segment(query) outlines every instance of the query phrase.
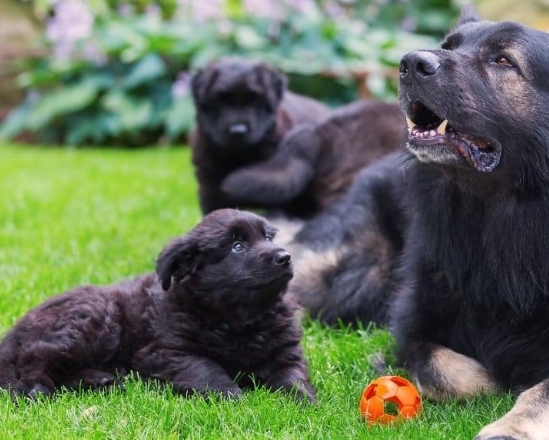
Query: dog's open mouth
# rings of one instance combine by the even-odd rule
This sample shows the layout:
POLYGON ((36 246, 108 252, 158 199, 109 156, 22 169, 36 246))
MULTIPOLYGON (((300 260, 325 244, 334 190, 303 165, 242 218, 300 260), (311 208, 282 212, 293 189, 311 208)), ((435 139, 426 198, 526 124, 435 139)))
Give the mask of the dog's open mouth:
POLYGON ((448 119, 440 117, 419 101, 414 101, 409 105, 407 120, 409 136, 409 148, 421 160, 443 162, 448 155, 447 151, 436 151, 441 147, 450 147, 459 153, 471 167, 482 172, 491 172, 498 164, 501 157, 501 148, 495 143, 487 139, 471 135, 454 129, 448 119))

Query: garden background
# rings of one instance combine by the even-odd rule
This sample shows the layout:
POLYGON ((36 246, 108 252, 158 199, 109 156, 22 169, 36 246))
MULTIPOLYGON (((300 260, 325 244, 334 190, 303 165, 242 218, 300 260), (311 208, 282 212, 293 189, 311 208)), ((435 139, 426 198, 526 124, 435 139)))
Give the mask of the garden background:
MULTIPOLYGON (((0 0, 0 189, 0 336, 25 312, 50 296, 81 284, 106 284, 151 270, 156 256, 167 240, 190 229, 201 218, 186 136, 194 121, 189 91, 189 75, 219 55, 232 54, 260 58, 275 65, 289 76, 291 89, 320 98, 334 106, 365 96, 390 100, 395 98, 395 66, 407 50, 436 46, 441 36, 450 28, 462 3, 456 0, 179 0, 118 2, 113 0, 0 0)), ((131 377, 123 390, 101 393, 64 393, 52 399, 14 404, 6 394, 0 394, 0 439, 291 439, 472 439, 481 427, 509 410, 512 400, 507 394, 441 404, 426 401, 421 418, 395 427, 366 427, 358 416, 358 400, 365 385, 376 376, 368 357, 379 351, 391 359, 392 338, 381 328, 327 328, 313 321, 305 321, 303 342, 320 404, 315 407, 298 405, 286 396, 261 390, 246 393, 239 402, 205 401, 199 397, 184 400, 165 388, 146 385, 131 377)), ((509 18, 549 30, 547 1, 479 1, 480 14, 489 19, 509 18)))
MULTIPOLYGON (((0 116, 8 116, 0 127, 0 139, 24 139, 46 144, 118 146, 128 147, 185 142, 187 133, 193 124, 193 109, 188 87, 190 74, 214 59, 228 54, 263 59, 289 75, 291 89, 337 105, 365 96, 383 99, 394 99, 396 91, 396 68, 402 54, 419 47, 434 47, 452 24, 464 0, 132 0, 128 1, 112 0, 0 0, 0 38, 3 43, 0 53, 0 116)), ((542 0, 521 2, 484 0, 478 3, 479 12, 490 18, 515 18, 542 28, 547 22, 547 2, 542 0)))

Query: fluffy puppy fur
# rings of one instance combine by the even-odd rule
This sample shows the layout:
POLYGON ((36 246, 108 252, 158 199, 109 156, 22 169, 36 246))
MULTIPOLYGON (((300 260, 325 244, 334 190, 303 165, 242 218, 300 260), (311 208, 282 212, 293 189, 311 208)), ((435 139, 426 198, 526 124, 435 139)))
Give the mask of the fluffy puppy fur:
POLYGON ((61 387, 95 389, 115 384, 119 374, 132 370, 142 377, 168 382, 177 393, 217 393, 229 397, 238 397, 244 388, 262 384, 273 390, 281 389, 311 401, 315 400, 315 392, 309 381, 307 366, 300 344, 301 329, 294 315, 295 309, 283 296, 293 271, 289 253, 271 241, 276 231, 262 218, 250 213, 227 209, 213 212, 186 235, 169 243, 158 257, 156 272, 106 287, 80 287, 49 299, 22 317, 0 342, 0 387, 25 396, 48 395, 61 387))
POLYGON ((397 104, 363 100, 345 106, 333 111, 331 115, 320 122, 300 125, 290 132, 283 140, 276 154, 269 160, 235 170, 223 181, 222 190, 236 199, 273 206, 283 206, 285 211, 304 218, 324 209, 345 192, 353 182, 360 169, 383 156, 404 147, 406 138, 406 130, 403 116, 397 104))
MULTIPOLYGON (((199 186, 199 197, 202 210, 205 214, 219 208, 251 207, 246 201, 236 200, 221 190, 221 183, 228 174, 238 168, 268 159, 275 153, 282 138, 288 131, 300 123, 320 119, 328 114, 328 108, 315 100, 291 93, 287 89, 285 76, 265 63, 234 58, 223 58, 209 65, 192 78, 192 91, 197 112, 197 129, 191 134, 192 158, 199 186)), ((263 207, 261 200, 251 206, 263 207)))
POLYGON ((404 56, 400 65, 400 104, 409 121, 408 153, 388 157, 365 170, 347 195, 305 226, 293 245, 314 256, 307 259, 308 273, 297 273, 289 291, 334 320, 338 315, 388 324, 395 337, 400 359, 426 397, 437 400, 458 399, 509 389, 519 395, 514 406, 505 416, 481 429, 476 440, 539 440, 549 438, 549 237, 547 230, 549 207, 549 34, 515 23, 482 21, 472 9, 466 8, 456 28, 447 35, 439 49, 414 51, 404 56))

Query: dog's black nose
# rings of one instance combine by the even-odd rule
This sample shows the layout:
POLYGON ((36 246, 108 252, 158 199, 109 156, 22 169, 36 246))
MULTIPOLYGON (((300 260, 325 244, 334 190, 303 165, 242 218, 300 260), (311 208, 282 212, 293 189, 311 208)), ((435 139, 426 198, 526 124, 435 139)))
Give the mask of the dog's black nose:
POLYGON ((401 80, 411 76, 422 78, 428 77, 434 75, 440 67, 439 59, 437 55, 428 51, 416 51, 406 54, 401 60, 399 68, 401 80))
POLYGON ((284 267, 289 265, 291 261, 291 256, 287 251, 281 250, 276 253, 273 258, 276 264, 280 266, 284 266, 284 267))
POLYGON ((229 126, 228 131, 230 135, 243 135, 247 133, 248 132, 248 128, 247 124, 243 123, 236 123, 238 124, 233 124, 229 126))

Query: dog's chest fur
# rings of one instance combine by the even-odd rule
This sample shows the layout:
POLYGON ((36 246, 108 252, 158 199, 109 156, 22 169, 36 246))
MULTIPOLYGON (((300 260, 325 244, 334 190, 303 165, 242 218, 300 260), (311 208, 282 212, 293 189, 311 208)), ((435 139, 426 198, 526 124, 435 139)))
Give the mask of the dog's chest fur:
POLYGON ((436 185, 432 185, 434 172, 420 165, 410 188, 424 209, 415 210, 404 260, 408 262, 404 268, 420 286, 413 302, 423 304, 415 310, 422 310, 426 333, 439 334, 439 343, 480 360, 504 383, 529 384, 549 374, 549 352, 538 348, 549 344, 549 266, 549 240, 544 219, 549 218, 549 200, 544 193, 532 201, 519 194, 477 195, 439 177, 436 185), (518 369, 517 359, 523 360, 518 369), (548 366, 539 372, 540 366, 548 366))

